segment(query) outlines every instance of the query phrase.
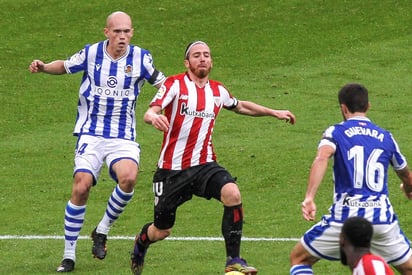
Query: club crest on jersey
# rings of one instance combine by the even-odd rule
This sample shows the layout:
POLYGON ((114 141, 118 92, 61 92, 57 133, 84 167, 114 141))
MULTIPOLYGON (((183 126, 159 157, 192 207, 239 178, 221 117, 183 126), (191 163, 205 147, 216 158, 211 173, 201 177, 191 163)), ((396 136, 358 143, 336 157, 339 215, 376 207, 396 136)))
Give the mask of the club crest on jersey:
POLYGON ((162 99, 166 91, 166 87, 162 85, 158 90, 158 92, 156 94, 156 98, 158 99, 162 99))
POLYGON ((132 74, 133 69, 132 65, 128 64, 124 67, 124 72, 127 76, 131 76, 132 74))

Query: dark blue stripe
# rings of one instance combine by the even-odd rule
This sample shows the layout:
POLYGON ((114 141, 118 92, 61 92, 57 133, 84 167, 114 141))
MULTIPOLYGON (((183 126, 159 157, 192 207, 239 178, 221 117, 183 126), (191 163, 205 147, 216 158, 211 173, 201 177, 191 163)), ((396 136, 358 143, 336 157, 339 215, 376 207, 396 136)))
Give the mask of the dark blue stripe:
POLYGON ((100 42, 98 45, 96 54, 94 72, 94 81, 96 86, 101 86, 100 79, 102 69, 104 54, 104 46, 103 48, 104 42, 100 42))
POLYGON ((96 96, 95 95, 91 115, 90 113, 91 123, 89 130, 89 134, 90 133, 94 134, 96 129, 99 106, 100 97, 96 96))
POLYGON ((84 222, 84 219, 77 219, 69 217, 66 215, 65 216, 65 221, 72 223, 75 223, 80 224, 84 222))
POLYGON ((104 123, 103 136, 106 137, 110 137, 110 131, 111 127, 112 115, 114 107, 114 102, 115 102, 114 98, 107 98, 106 107, 106 113, 104 117, 104 123))
POLYGON ((120 114, 119 119, 118 130, 119 128, 118 138, 125 138, 125 133, 127 122, 127 110, 129 99, 127 98, 123 98, 122 101, 122 105, 120 114))
POLYGON ((125 195, 126 194, 121 193, 121 189, 120 191, 118 186, 116 186, 115 191, 117 196, 119 196, 122 200, 127 201, 128 201, 132 198, 133 194, 129 194, 125 195))
POLYGON ((113 194, 111 197, 111 201, 112 201, 120 207, 125 207, 126 205, 127 204, 123 204, 121 203, 113 197, 113 194))
POLYGON ((121 208, 120 210, 116 208, 111 204, 109 203, 108 205, 111 210, 116 213, 119 214, 123 212, 123 211, 121 208))
POLYGON ((110 219, 115 220, 119 217, 116 217, 112 215, 106 210, 106 214, 108 215, 110 219))
POLYGON ((76 241, 78 238, 78 236, 71 236, 65 235, 65 240, 70 241, 76 241))
POLYGON ((111 62, 110 67, 109 76, 117 76, 118 63, 116 62, 111 62))
POLYGON ((85 208, 77 209, 75 209, 71 207, 68 204, 66 207, 67 214, 68 212, 71 216, 75 216, 85 213, 85 208))
POLYGON ((75 227, 65 226, 65 228, 64 226, 65 230, 72 232, 80 232, 81 228, 82 227, 75 227))
POLYGON ((129 89, 132 79, 133 65, 133 61, 134 47, 130 46, 129 47, 129 53, 126 59, 126 68, 129 64, 131 66, 132 70, 132 71, 130 74, 130 75, 125 74, 124 84, 123 88, 125 89, 129 89))

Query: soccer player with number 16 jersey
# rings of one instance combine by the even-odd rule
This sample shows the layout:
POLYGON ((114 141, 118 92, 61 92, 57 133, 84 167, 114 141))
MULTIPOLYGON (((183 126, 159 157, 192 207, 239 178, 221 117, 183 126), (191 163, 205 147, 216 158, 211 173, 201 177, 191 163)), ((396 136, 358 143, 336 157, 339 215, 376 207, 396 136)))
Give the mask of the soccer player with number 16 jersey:
POLYGON ((307 274, 313 274, 311 266, 321 259, 334 260, 340 260, 339 237, 343 223, 350 217, 357 216, 362 217, 372 223, 374 233, 371 243, 371 252, 380 256, 395 267, 402 274, 412 274, 412 254, 409 241, 401 230, 395 213, 388 196, 388 170, 391 165, 402 182, 401 186, 407 198, 412 199, 412 173, 408 167, 406 159, 401 152, 397 143, 390 132, 374 124, 366 115, 369 106, 368 91, 363 85, 355 83, 346 85, 340 89, 338 96, 341 111, 344 121, 326 129, 318 147, 317 155, 313 162, 310 173, 305 198, 302 204, 302 212, 305 219, 311 221, 315 219, 316 209, 315 196, 327 169, 329 159, 333 158, 334 199, 328 215, 323 216, 321 220, 305 233, 300 242, 295 246, 290 255, 291 266, 290 275, 307 274))

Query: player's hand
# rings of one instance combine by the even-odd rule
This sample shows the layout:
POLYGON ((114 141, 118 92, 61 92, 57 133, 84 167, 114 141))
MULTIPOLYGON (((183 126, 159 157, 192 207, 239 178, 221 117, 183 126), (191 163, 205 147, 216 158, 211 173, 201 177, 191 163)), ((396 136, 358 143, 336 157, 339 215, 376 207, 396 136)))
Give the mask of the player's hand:
POLYGON ((42 72, 44 69, 44 63, 40 60, 33 60, 29 66, 29 69, 31 73, 35 73, 42 72))
POLYGON ((313 200, 305 199, 302 203, 302 213, 304 218, 309 221, 313 221, 315 219, 316 213, 316 205, 314 201, 313 200))
POLYGON ((284 120, 288 123, 293 124, 291 125, 295 124, 296 120, 295 115, 291 112, 287 110, 277 110, 275 116, 280 120, 284 120))
POLYGON ((412 200, 412 192, 406 192, 404 186, 404 185, 402 182, 400 185, 400 189, 403 191, 405 195, 408 199, 412 200))
POLYGON ((152 125, 157 129, 164 132, 168 131, 169 125, 168 119, 164 115, 160 114, 157 114, 153 116, 151 120, 152 125))

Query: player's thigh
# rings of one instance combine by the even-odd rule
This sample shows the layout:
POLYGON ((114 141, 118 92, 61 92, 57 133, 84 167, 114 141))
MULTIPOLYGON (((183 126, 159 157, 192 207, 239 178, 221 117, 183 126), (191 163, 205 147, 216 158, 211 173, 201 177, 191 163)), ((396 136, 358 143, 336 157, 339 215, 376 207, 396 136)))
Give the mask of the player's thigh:
POLYGON ((373 238, 371 244, 371 250, 382 257, 388 262, 396 266, 404 263, 411 260, 412 254, 410 247, 410 242, 404 234, 400 227, 398 222, 396 220, 394 223, 390 224, 374 225, 374 233, 373 238))
POLYGON ((192 180, 193 175, 189 170, 185 171, 176 171, 161 169, 158 168, 153 178, 153 189, 155 198, 154 215, 154 222, 156 227, 160 229, 168 229, 173 227, 175 221, 177 208, 185 202, 191 199, 193 195, 192 180))
POLYGON ((74 162, 74 174, 81 172, 89 173, 93 175, 93 183, 96 184, 100 174, 102 166, 104 162, 105 155, 104 154, 104 140, 101 138, 88 135, 83 135, 79 137, 76 147, 74 162))
POLYGON ((315 257, 320 258, 331 260, 340 260, 339 238, 342 226, 342 223, 338 223, 330 220, 330 216, 323 216, 320 222, 316 224, 307 231, 305 233, 302 239, 301 238, 301 243, 310 254, 315 257))
POLYGON ((140 159, 140 148, 139 144, 133 141, 120 139, 106 139, 106 161, 109 168, 109 172, 111 176, 115 181, 128 182, 134 183, 137 177, 138 170, 138 166, 140 159))
POLYGON ((220 201, 225 201, 222 197, 223 193, 222 192, 223 188, 227 186, 228 192, 224 192, 226 197, 231 200, 235 197, 240 201, 240 192, 234 178, 231 175, 226 169, 220 166, 216 162, 212 163, 208 163, 201 169, 197 175, 196 180, 195 195, 209 199, 214 198, 220 201), (229 187, 228 183, 233 183, 229 187))

